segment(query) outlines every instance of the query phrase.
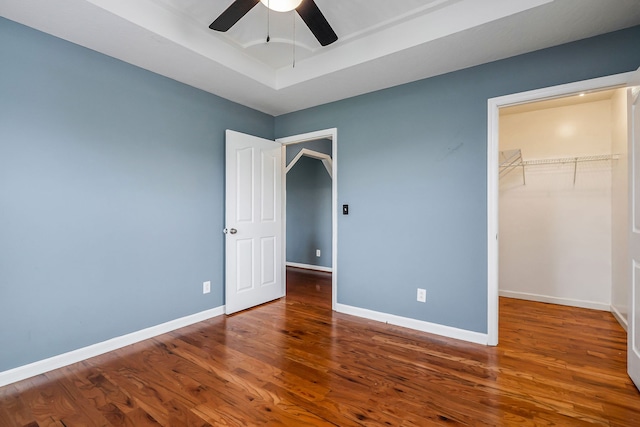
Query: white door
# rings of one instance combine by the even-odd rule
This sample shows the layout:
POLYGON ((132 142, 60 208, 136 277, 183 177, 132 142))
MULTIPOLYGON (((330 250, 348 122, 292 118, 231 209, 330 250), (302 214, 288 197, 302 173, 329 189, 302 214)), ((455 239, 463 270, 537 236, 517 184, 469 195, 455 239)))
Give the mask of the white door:
POLYGON ((284 270, 282 238, 283 234, 282 205, 282 145, 276 142, 232 131, 226 130, 226 194, 225 217, 226 249, 225 310, 228 315, 284 296, 284 270))
POLYGON ((632 266, 630 316, 628 324, 628 372, 636 386, 640 389, 640 98, 639 94, 640 86, 640 68, 635 74, 631 84, 636 86, 629 89, 631 101, 629 122, 630 132, 630 148, 629 152, 630 162, 629 186, 630 218, 630 228, 629 247, 632 266))

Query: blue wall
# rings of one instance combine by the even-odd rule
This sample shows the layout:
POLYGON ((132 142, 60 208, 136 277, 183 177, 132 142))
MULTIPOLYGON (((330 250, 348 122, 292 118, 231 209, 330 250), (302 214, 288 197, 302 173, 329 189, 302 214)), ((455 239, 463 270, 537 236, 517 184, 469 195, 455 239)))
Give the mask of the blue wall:
POLYGON ((277 117, 272 117, 0 18, 0 326, 0 371, 66 352, 223 304, 224 130, 228 128, 268 138, 288 136, 337 126, 339 138, 339 204, 350 203, 350 216, 339 216, 339 303, 486 333, 486 146, 487 98, 633 70, 640 66, 640 27, 537 52, 277 117), (426 287, 428 303, 415 303, 415 288, 426 287), (201 295, 201 282, 212 280, 212 294, 201 295))
POLYGON ((323 164, 320 160, 303 156, 287 174, 287 214, 286 218, 287 226, 287 262, 327 267, 332 267, 332 180, 323 164), (316 258, 316 249, 321 249, 321 256, 316 258))
POLYGON ((25 364, 219 306, 223 305, 224 131, 228 128, 273 139, 272 117, 83 48, 0 18, 0 326, 0 371, 25 364), (202 295, 202 281, 212 280, 212 294, 202 295))
POLYGON ((635 70, 640 64, 640 26, 629 29, 448 74, 277 117, 276 136, 281 137, 334 127, 338 128, 338 204, 350 204, 349 216, 338 215, 338 303, 483 333, 487 332, 487 194, 486 186, 487 100, 493 97, 635 70), (416 303, 417 287, 427 288, 427 303, 416 303))

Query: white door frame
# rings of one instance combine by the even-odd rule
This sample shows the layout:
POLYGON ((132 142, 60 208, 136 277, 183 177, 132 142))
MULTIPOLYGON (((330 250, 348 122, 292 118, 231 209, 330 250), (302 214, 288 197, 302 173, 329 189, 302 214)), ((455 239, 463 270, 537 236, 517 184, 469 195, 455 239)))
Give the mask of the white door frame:
MULTIPOLYGON (((337 283, 338 261, 338 205, 337 190, 338 186, 337 161, 337 128, 333 128, 276 139, 276 142, 281 143, 284 151, 287 145, 322 139, 330 139, 332 142, 332 169, 331 173, 332 179, 332 310, 336 311, 338 281, 337 283)), ((283 188, 283 207, 282 205, 284 231, 283 242, 283 269, 286 269, 286 168, 286 153, 283 152, 282 182, 283 188)), ((285 279, 286 284, 286 272, 283 271, 285 279)))
POLYGON ((617 87, 626 87, 629 79, 633 72, 619 74, 519 93, 488 99, 488 127, 487 150, 487 208, 488 274, 487 283, 488 287, 487 316, 487 337, 488 345, 497 345, 499 316, 498 309, 499 293, 498 262, 499 258, 498 239, 499 167, 499 108, 514 105, 571 95, 579 93, 617 87))

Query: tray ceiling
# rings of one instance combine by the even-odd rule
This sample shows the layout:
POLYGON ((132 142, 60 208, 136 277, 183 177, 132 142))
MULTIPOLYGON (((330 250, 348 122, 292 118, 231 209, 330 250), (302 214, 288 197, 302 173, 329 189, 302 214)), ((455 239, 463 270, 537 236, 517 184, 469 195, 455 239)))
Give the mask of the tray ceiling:
POLYGON ((296 13, 269 12, 262 4, 258 4, 226 33, 212 31, 207 26, 231 4, 232 0, 68 0, 59 3, 46 0, 0 0, 0 13, 7 18, 223 97, 273 115, 278 115, 384 88, 640 24, 639 0, 321 0, 315 1, 339 37, 338 42, 322 48, 296 13), (267 27, 272 41, 266 43, 267 27))

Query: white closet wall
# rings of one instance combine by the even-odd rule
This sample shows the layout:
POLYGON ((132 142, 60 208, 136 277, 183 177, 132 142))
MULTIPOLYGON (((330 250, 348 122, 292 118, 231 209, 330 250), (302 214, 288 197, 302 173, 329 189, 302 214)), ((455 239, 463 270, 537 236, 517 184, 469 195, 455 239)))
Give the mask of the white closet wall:
MULTIPOLYGON (((500 179, 499 248, 499 283, 501 295, 570 305, 609 310, 612 290, 612 190, 612 165, 619 160, 525 166, 525 183, 520 167, 500 179)), ((500 115, 500 150, 521 149, 523 161, 612 154, 612 101, 608 99, 594 102, 500 115)))

